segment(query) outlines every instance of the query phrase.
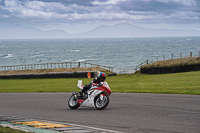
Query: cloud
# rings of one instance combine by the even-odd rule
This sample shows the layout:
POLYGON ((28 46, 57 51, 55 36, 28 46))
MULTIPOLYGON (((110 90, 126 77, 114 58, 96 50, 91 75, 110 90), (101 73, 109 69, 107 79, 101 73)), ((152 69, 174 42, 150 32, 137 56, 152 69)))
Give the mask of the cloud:
POLYGON ((153 0, 156 1, 166 3, 175 3, 187 6, 196 6, 196 4, 197 4, 195 0, 153 0))
POLYGON ((177 22, 199 22, 200 18, 199 8, 200 2, 193 0, 85 0, 83 3, 83 0, 64 0, 66 1, 58 0, 35 0, 31 1, 21 0, 0 0, 0 8, 1 16, 0 20, 9 21, 23 21, 50 23, 80 22, 115 21, 119 21, 126 20, 130 22, 177 22))
POLYGON ((92 4, 96 6, 97 5, 103 6, 102 5, 104 6, 107 5, 116 5, 120 2, 124 2, 128 0, 109 0, 104 2, 95 0, 96 1, 91 2, 92 4))

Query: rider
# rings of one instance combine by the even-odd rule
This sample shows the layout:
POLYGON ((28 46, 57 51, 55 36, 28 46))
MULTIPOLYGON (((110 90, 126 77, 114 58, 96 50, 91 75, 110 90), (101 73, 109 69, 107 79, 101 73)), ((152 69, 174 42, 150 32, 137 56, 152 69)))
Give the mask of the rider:
POLYGON ((78 94, 81 96, 83 96, 83 93, 86 93, 91 87, 94 83, 97 84, 101 83, 99 82, 104 82, 106 78, 106 74, 104 72, 100 72, 98 76, 93 79, 90 83, 91 84, 86 84, 83 88, 78 94))

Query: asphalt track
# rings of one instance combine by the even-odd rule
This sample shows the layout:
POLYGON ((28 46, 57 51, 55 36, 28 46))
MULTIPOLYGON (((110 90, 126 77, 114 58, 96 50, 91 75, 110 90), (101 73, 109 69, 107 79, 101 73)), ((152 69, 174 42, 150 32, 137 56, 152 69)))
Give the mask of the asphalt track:
POLYGON ((105 110, 100 111, 93 108, 81 108, 74 110, 69 109, 67 103, 69 96, 70 98, 71 93, 0 93, 0 115, 15 116, 22 117, 30 119, 40 119, 52 121, 63 122, 88 126, 123 132, 132 133, 200 133, 200 96, 196 95, 181 95, 159 94, 142 94, 120 93, 113 93, 110 97, 110 102, 108 106, 105 110))

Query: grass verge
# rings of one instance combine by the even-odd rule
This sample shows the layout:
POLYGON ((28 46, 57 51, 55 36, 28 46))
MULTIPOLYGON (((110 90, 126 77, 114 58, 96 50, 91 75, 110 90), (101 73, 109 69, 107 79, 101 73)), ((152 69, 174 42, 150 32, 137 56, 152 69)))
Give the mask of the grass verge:
MULTIPOLYGON (((179 94, 185 94, 200 95, 200 71, 194 71, 196 72, 176 73, 171 74, 151 75, 134 74, 120 75, 111 77, 107 77, 107 79, 106 79, 110 86, 112 90, 112 92, 116 92, 139 93, 156 93, 179 94)), ((80 90, 77 86, 76 88, 77 82, 77 80, 83 80, 84 85, 89 83, 92 79, 82 78, 84 79, 71 78, 73 79, 66 79, 62 78, 64 79, 0 79, 0 91, 1 93, 5 92, 7 93, 26 92, 72 92, 73 90, 78 91, 80 90)))
POLYGON ((199 64, 200 64, 200 57, 188 57, 184 58, 180 58, 172 60, 158 61, 154 63, 142 66, 142 68, 152 68, 167 67, 182 66, 192 65, 199 64))
POLYGON ((0 126, 0 133, 28 133, 30 132, 20 131, 21 130, 12 129, 8 127, 6 127, 0 126))

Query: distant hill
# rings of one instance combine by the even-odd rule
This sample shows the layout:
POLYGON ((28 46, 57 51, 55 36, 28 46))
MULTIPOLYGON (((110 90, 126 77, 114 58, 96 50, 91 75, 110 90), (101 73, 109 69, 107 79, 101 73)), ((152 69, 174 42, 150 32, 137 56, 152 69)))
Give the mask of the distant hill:
POLYGON ((61 30, 44 31, 41 30, 36 28, 30 27, 25 27, 21 25, 15 25, 11 26, 1 26, 0 29, 0 39, 18 39, 31 38, 29 39, 38 38, 66 38, 68 34, 65 32, 61 30))
POLYGON ((151 29, 139 27, 128 23, 122 23, 111 26, 107 26, 103 25, 96 28, 90 31, 76 34, 69 34, 62 30, 43 31, 39 29, 32 27, 25 27, 21 25, 7 26, 0 26, 0 39, 12 39, 31 38, 29 39, 36 38, 114 38, 135 37, 168 37, 189 36, 200 36, 200 31, 190 30, 180 30, 176 29, 172 30, 166 29, 151 29))
POLYGON ((92 38, 100 38, 98 37, 105 38, 124 37, 159 37, 184 36, 200 36, 200 31, 190 30, 178 30, 160 29, 151 29, 143 28, 127 23, 123 23, 112 26, 100 26, 90 31, 82 33, 76 34, 70 37, 78 37, 83 38, 87 37, 92 38))

